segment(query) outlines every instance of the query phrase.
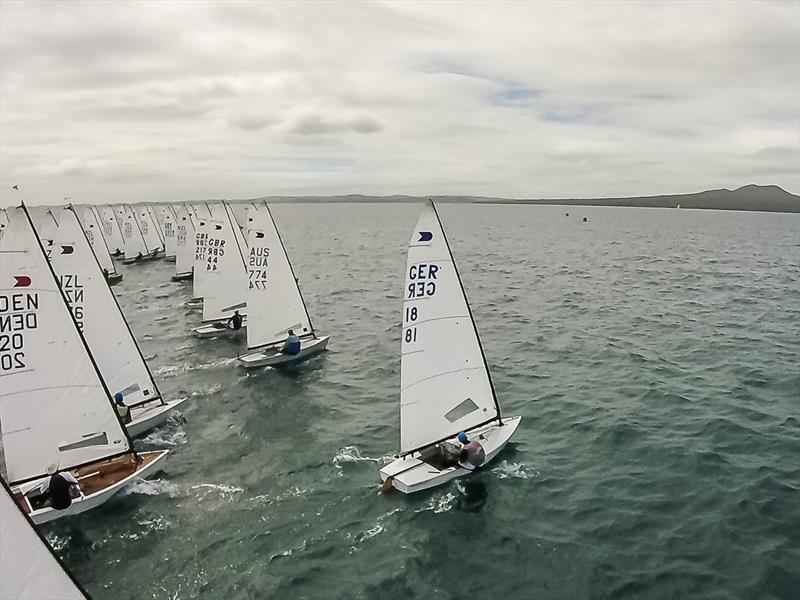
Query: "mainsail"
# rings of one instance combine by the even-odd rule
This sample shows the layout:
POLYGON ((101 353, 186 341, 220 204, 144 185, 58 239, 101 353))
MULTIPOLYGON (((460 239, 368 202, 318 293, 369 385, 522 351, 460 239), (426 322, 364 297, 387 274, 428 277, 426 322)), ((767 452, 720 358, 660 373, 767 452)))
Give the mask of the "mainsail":
POLYGON ((404 293, 401 364, 401 452, 406 454, 454 436, 460 431, 470 429, 499 418, 500 414, 478 336, 454 261, 434 206, 431 202, 423 210, 409 244, 404 293))
POLYGON ((176 274, 192 273, 195 251, 195 228, 193 218, 188 209, 184 206, 179 206, 176 212, 176 234, 175 238, 176 244, 176 274))
POLYGON ((150 253, 139 225, 139 221, 133 209, 129 206, 125 206, 124 211, 123 232, 125 259, 132 259, 145 256, 150 253))
MULTIPOLYGON (((207 287, 204 291, 203 318, 204 322, 223 320, 231 317, 236 309, 244 315, 247 274, 241 247, 235 231, 237 226, 226 204, 215 212, 215 216, 220 216, 219 220, 214 219, 208 221, 204 266, 207 287)), ((195 273, 197 277, 197 267, 195 273)))
POLYGON ((83 221, 84 231, 101 268, 103 270, 109 274, 115 274, 116 270, 103 234, 98 218, 95 207, 91 206, 84 209, 82 223, 83 221))
POLYGON ((284 341, 290 328, 299 336, 314 335, 314 330, 286 252, 268 206, 264 202, 250 207, 248 217, 249 247, 247 251, 248 286, 247 292, 248 320, 247 337, 249 349, 284 341))
POLYGON ((2 484, 0 491, 0 598, 19 600, 39 600, 46 598, 53 600, 86 600, 88 597, 65 569, 45 539, 39 534, 13 497, 6 483, 0 480, 2 484))
POLYGON ((114 208, 110 206, 105 206, 98 210, 95 206, 91 208, 99 213, 99 220, 102 224, 102 230, 109 250, 112 254, 117 255, 124 252, 124 243, 121 226, 114 208))
POLYGON ((149 206, 138 206, 137 212, 138 216, 138 222, 147 250, 146 254, 149 254, 163 249, 163 242, 159 228, 155 218, 149 206))
POLYGON ((62 209, 59 228, 51 261, 64 293, 103 378, 111 394, 122 392, 127 405, 131 406, 159 399, 161 395, 112 291, 107 284, 72 208, 62 209))
POLYGON ((130 440, 113 407, 110 396, 67 304, 25 208, 10 209, 8 231, 0 243, 0 254, 3 266, 0 276, 0 329, 2 336, 0 355, 0 425, 9 481, 14 484, 45 476, 49 468, 69 469, 98 460, 124 454, 131 450, 130 440))
POLYGON ((175 224, 176 218, 171 205, 168 204, 161 207, 160 211, 161 217, 161 223, 163 231, 165 256, 168 257, 172 257, 176 256, 176 229, 175 224))

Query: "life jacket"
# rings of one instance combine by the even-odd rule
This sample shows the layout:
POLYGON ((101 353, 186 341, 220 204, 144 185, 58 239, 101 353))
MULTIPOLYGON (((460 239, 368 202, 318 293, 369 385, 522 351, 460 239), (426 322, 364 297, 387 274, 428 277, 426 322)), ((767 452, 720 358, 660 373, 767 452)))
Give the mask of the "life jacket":
POLYGON ((57 510, 63 510, 68 508, 72 504, 72 499, 70 495, 70 483, 58 473, 51 476, 49 483, 49 491, 52 507, 57 510))
POLYGON ((130 408, 125 405, 121 405, 117 404, 116 409, 120 417, 125 424, 129 423, 132 419, 130 413, 130 408))
POLYGON ((285 343, 284 348, 284 353, 291 355, 295 355, 299 353, 301 349, 301 342, 299 338, 295 335, 288 337, 285 343))

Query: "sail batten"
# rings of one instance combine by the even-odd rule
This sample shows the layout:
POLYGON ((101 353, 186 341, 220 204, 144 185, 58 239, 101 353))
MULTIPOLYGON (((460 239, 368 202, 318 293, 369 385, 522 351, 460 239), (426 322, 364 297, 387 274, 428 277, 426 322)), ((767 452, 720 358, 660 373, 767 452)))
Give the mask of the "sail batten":
POLYGON ((433 203, 424 207, 408 246, 404 292, 401 350, 401 390, 400 407, 401 453, 406 454, 452 437, 460 431, 468 430, 499 418, 499 410, 478 335, 453 257, 433 203))

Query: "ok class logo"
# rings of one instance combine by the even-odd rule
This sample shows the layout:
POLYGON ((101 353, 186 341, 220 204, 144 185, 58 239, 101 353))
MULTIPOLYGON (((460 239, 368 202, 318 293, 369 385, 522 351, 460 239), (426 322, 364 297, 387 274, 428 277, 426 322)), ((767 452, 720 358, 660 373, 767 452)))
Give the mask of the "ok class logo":
POLYGON ((432 232, 428 231, 420 231, 419 233, 418 231, 419 237, 418 243, 419 242, 427 242, 432 240, 433 236, 432 232))
POLYGON ((17 288, 18 287, 27 287, 31 285, 31 281, 30 277, 26 276, 14 276, 15 282, 13 287, 17 288))

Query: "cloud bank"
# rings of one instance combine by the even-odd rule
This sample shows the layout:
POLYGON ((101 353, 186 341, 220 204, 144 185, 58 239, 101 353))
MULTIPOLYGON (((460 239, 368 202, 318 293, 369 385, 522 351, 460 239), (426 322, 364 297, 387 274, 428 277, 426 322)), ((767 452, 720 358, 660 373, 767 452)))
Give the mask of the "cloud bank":
POLYGON ((96 2, 0 3, 0 201, 14 204, 10 186, 19 184, 28 202, 55 203, 65 196, 84 202, 155 201, 313 194, 461 194, 518 197, 604 197, 688 192, 755 183, 779 185, 794 193, 800 192, 800 2, 606 3, 352 3, 96 2))

